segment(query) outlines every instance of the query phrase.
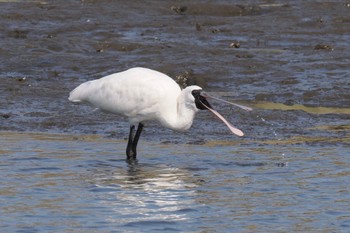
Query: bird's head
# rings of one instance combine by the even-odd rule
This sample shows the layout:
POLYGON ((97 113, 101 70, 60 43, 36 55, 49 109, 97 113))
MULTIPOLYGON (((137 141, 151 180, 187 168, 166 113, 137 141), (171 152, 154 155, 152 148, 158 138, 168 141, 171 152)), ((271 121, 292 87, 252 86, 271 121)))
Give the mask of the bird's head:
POLYGON ((196 89, 191 92, 194 98, 195 104, 197 108, 197 109, 202 110, 208 110, 208 108, 212 109, 212 107, 205 96, 205 95, 201 94, 203 93, 202 89, 196 89))
POLYGON ((233 133, 239 136, 244 136, 243 132, 235 127, 216 111, 215 111, 211 105, 207 100, 207 98, 211 98, 220 101, 234 105, 249 111, 251 110, 251 108, 240 105, 223 100, 220 99, 209 95, 204 92, 201 87, 197 86, 190 86, 186 88, 185 87, 184 91, 186 98, 186 105, 194 111, 203 110, 208 110, 211 112, 222 121, 226 124, 231 131, 233 133))
POLYGON ((186 105, 190 108, 197 112, 199 110, 208 110, 208 108, 212 109, 212 107, 210 103, 207 100, 201 87, 197 86, 189 86, 184 89, 186 102, 186 105))

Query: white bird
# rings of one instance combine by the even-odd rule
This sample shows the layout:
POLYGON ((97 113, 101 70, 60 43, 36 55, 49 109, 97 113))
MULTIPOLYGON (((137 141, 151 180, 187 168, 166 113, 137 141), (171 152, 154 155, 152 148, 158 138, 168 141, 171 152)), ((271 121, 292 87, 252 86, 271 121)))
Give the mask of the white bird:
MULTIPOLYGON (((243 132, 233 126, 211 107, 206 98, 211 97, 205 93, 200 86, 189 86, 182 90, 176 82, 171 78, 164 74, 150 69, 137 67, 121 72, 109 75, 102 78, 83 83, 70 92, 69 100, 73 102, 86 102, 103 111, 119 114, 128 118, 130 125, 130 129, 128 142, 126 150, 127 159, 135 159, 137 154, 136 150, 140 135, 144 126, 144 122, 152 120, 158 121, 163 126, 178 131, 183 131, 187 130, 191 127, 195 114, 200 110, 209 110, 222 120, 229 128, 234 133, 243 137, 243 132), (138 126, 135 135, 135 126, 138 126)), ((250 110, 250 108, 235 104, 234 105, 250 110)), ((221 100, 214 97, 211 98, 221 100)))

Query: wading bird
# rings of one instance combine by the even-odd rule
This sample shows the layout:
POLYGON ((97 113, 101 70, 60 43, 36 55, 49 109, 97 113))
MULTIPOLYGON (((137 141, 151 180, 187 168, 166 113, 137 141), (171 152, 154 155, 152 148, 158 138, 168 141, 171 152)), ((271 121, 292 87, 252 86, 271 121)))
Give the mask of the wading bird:
MULTIPOLYGON (((217 112, 214 110, 207 100, 209 98, 219 99, 208 95, 198 86, 189 86, 182 90, 176 82, 168 76, 164 74, 150 69, 137 67, 121 72, 109 75, 99 79, 90 81, 83 83, 70 92, 69 100, 73 102, 86 102, 103 111, 119 114, 128 118, 130 125, 130 131, 126 151, 127 159, 135 159, 137 153, 136 148, 145 122, 152 120, 158 121, 163 126, 178 131, 183 131, 187 130, 191 127, 195 114, 200 110, 209 110, 226 124, 231 131, 236 135, 243 136, 243 132, 233 126, 217 112), (136 135, 134 130, 137 125, 136 135)), ((221 100, 247 110, 250 110, 250 108, 221 100)))

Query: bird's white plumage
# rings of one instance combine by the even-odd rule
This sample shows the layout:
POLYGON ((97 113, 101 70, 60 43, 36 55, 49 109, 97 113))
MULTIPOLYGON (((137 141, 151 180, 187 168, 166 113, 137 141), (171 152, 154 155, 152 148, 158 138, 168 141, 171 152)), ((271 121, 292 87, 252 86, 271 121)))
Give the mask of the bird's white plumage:
MULTIPOLYGON (((208 97, 218 100, 221 100, 215 97, 211 97, 203 92, 201 87, 195 86, 189 86, 182 90, 176 82, 165 74, 152 70, 144 68, 133 68, 126 71, 117 73, 95 80, 86 82, 78 86, 70 93, 69 100, 73 102, 86 102, 104 111, 119 114, 128 118, 131 125, 129 135, 126 151, 127 159, 136 159, 136 150, 140 135, 144 126, 144 121, 155 120, 165 127, 175 130, 182 131, 189 129, 191 127, 195 114, 199 109, 203 110, 206 109, 210 111, 227 125, 231 132, 239 136, 243 136, 243 132, 235 127, 216 111, 213 109, 206 99, 208 97), (136 135, 134 132, 137 124, 136 135)), ((246 109, 251 109, 234 103, 233 105, 246 109)), ((227 100, 223 102, 229 103, 227 100)))
POLYGON ((176 130, 187 130, 191 126, 195 114, 198 110, 195 105, 194 98, 191 93, 195 89, 202 90, 197 86, 191 86, 181 91, 180 87, 173 79, 162 73, 152 70, 138 67, 114 74, 95 80, 86 82, 77 87, 70 93, 69 100, 73 102, 86 102, 104 111, 120 114, 128 118, 132 125, 149 120, 156 120, 166 127, 176 130))

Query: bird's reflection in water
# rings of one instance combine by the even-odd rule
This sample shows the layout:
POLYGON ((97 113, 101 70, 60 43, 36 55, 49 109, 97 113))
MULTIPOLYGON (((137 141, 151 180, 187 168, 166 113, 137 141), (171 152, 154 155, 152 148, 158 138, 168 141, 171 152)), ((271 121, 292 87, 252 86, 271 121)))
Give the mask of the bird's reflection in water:
POLYGON ((123 166, 113 166, 113 168, 105 166, 100 167, 96 167, 91 181, 94 187, 91 191, 95 194, 100 205, 112 212, 109 215, 108 221, 117 222, 121 224, 134 224, 157 221, 158 223, 167 222, 177 223, 180 221, 191 219, 191 212, 195 212, 195 206, 198 205, 195 200, 197 194, 194 188, 198 186, 195 181, 199 178, 194 176, 187 170, 160 163, 153 163, 150 161, 141 163, 136 160, 126 162, 123 166), (119 216, 115 220, 113 216, 119 216))

